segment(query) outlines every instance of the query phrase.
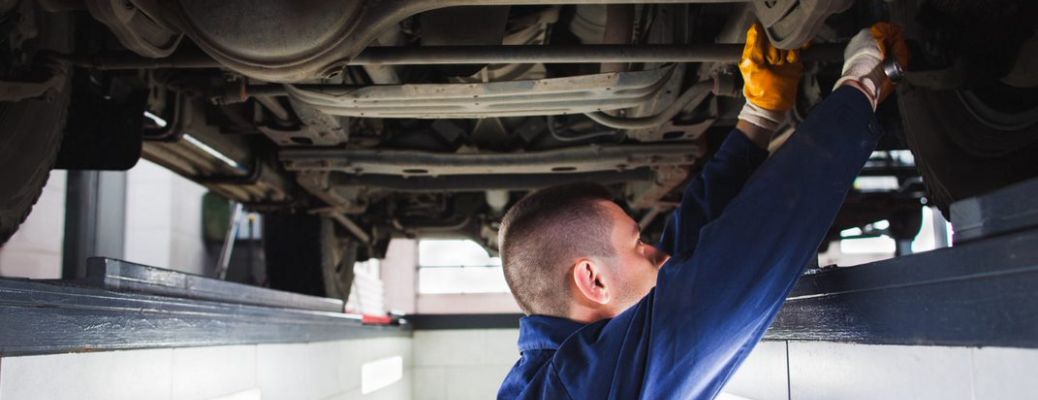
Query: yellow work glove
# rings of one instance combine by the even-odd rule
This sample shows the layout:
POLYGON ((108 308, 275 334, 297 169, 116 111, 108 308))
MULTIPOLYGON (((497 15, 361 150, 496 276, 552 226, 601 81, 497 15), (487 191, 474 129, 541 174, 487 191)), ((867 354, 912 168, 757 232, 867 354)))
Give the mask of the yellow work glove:
POLYGON ((744 93, 746 104, 738 118, 764 128, 774 130, 785 121, 786 112, 794 107, 800 78, 803 72, 803 66, 797 50, 782 50, 771 45, 760 23, 754 23, 747 32, 745 45, 739 65, 744 82, 744 93))
POLYGON ((908 48, 900 28, 889 23, 881 22, 869 28, 863 29, 850 40, 844 53, 845 60, 841 77, 837 82, 834 89, 851 82, 868 97, 874 109, 893 92, 893 82, 882 75, 872 73, 884 62, 886 57, 892 55, 902 67, 907 67, 909 56, 908 48), (881 82, 874 82, 877 78, 881 82))

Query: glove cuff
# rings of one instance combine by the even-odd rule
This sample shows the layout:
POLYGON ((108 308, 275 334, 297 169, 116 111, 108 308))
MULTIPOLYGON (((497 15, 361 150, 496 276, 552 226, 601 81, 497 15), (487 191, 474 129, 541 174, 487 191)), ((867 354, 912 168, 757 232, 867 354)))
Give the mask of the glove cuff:
POLYGON ((756 105, 747 100, 744 106, 738 116, 738 119, 746 121, 752 124, 768 130, 775 131, 786 119, 786 113, 783 112, 767 110, 756 105))
POLYGON ((878 101, 880 97, 881 87, 875 82, 871 78, 865 77, 860 78, 852 76, 844 76, 839 79, 834 86, 833 91, 844 85, 848 85, 854 87, 863 93, 869 101, 873 111, 875 111, 878 106, 878 101), (849 85, 853 81, 854 85, 849 85))
POLYGON ((863 29, 850 40, 844 54, 845 60, 842 70, 841 78, 837 81, 833 88, 834 92, 839 87, 854 82, 850 85, 865 94, 874 110, 876 109, 881 89, 880 84, 868 76, 882 63, 884 57, 881 47, 868 29, 863 29))

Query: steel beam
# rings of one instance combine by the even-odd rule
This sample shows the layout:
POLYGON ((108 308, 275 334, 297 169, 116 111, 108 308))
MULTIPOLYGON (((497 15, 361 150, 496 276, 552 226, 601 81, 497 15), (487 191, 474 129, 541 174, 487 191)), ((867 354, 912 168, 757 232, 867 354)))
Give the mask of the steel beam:
POLYGON ((87 285, 112 291, 133 292, 192 299, 327 312, 340 313, 344 311, 344 304, 342 300, 292 293, 238 283, 138 264, 112 258, 92 257, 87 260, 87 276, 83 282, 87 285))
MULTIPOLYGON (((360 88, 328 88, 320 91, 310 90, 292 85, 284 85, 293 100, 306 104, 324 114, 373 118, 475 118, 574 114, 634 107, 654 100, 672 74, 673 68, 660 68, 641 71, 585 75, 545 79, 475 83, 379 85, 360 88)), ((707 94, 712 86, 708 83, 703 94, 707 94)))
POLYGON ((124 293, 63 282, 0 279, 0 344, 0 356, 11 356, 93 351, 270 343, 293 343, 410 335, 409 326, 369 326, 363 324, 360 316, 341 313, 265 306, 137 293, 124 293))
POLYGON ((441 153, 407 150, 331 149, 287 149, 279 152, 279 157, 286 169, 293 171, 336 171, 355 174, 374 174, 404 176, 492 175, 545 174, 560 174, 611 171, 617 172, 640 168, 692 164, 703 155, 703 148, 695 142, 646 145, 599 145, 522 153, 441 153))
MULTIPOLYGON (((369 47, 347 63, 351 65, 429 65, 452 64, 536 64, 617 63, 661 63, 670 62, 689 63, 718 62, 735 63, 740 60, 744 44, 633 45, 605 45, 498 46, 369 47)), ((803 52, 803 59, 810 61, 821 61, 842 60, 844 44, 818 44, 803 52)))
POLYGON ((802 277, 764 338, 784 340, 817 340, 881 344, 964 346, 994 346, 1038 348, 1038 319, 1034 318, 1038 301, 1038 251, 1038 229, 1013 235, 977 240, 962 246, 941 249, 848 268, 835 268, 802 277))
POLYGON ((1031 228, 1038 227, 1038 207, 1034 198, 1038 193, 1038 179, 1033 179, 1005 187, 986 195, 962 200, 954 203, 950 206, 951 219, 954 226, 954 241, 956 245, 969 241, 1031 228))
POLYGON ((456 175, 437 177, 428 176, 420 177, 412 177, 366 174, 357 175, 351 174, 332 174, 330 179, 334 187, 362 186, 369 188, 378 188, 407 193, 477 192, 483 192, 489 190, 529 190, 567 183, 582 182, 594 182, 607 185, 635 181, 653 181, 657 175, 649 167, 619 172, 603 172, 560 174, 526 174, 489 176, 479 175, 456 175))
MULTIPOLYGON (((689 44, 685 45, 573 45, 445 46, 369 47, 352 59, 347 61, 347 65, 439 65, 462 64, 518 64, 543 63, 550 64, 595 63, 638 63, 661 62, 696 63, 707 62, 737 63, 741 56, 743 44, 689 44)), ((130 53, 68 58, 75 65, 103 70, 154 69, 172 68, 177 69, 222 68, 221 64, 203 53, 177 53, 170 57, 156 59, 146 58, 130 53)), ((821 43, 803 51, 803 59, 809 61, 829 61, 842 60, 845 44, 821 43)))

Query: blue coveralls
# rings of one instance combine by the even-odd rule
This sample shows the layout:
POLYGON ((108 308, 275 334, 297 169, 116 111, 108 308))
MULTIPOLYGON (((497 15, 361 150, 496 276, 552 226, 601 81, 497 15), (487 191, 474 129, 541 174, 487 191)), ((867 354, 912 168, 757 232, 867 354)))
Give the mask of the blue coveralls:
POLYGON ((638 303, 612 319, 585 324, 561 318, 533 315, 520 320, 519 359, 499 389, 498 399, 713 399, 763 335, 830 227, 852 183, 869 156, 881 134, 868 100, 858 90, 843 86, 819 104, 795 134, 769 158, 766 152, 752 144, 743 134, 733 131, 698 177, 689 184, 679 209, 673 215, 659 247, 673 255, 659 273, 656 287, 638 303))

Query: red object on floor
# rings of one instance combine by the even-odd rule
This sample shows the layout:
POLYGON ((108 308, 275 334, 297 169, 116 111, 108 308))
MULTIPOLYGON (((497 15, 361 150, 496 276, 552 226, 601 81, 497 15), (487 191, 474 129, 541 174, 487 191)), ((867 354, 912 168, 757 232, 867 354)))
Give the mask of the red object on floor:
POLYGON ((362 323, 368 325, 389 325, 393 323, 393 318, 389 316, 378 315, 362 314, 362 323))

